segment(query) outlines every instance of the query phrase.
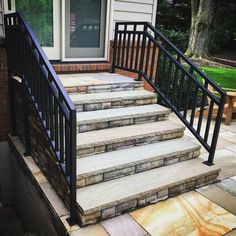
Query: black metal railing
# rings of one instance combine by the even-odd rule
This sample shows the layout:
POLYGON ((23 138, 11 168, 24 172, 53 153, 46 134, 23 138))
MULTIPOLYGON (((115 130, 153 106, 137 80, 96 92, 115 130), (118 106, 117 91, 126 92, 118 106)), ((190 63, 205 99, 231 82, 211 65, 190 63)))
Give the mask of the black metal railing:
POLYGON ((115 68, 137 73, 139 80, 143 78, 150 84, 153 89, 159 96, 159 101, 170 107, 185 125, 200 142, 209 153, 207 164, 212 166, 224 109, 225 97, 225 92, 211 79, 195 65, 178 49, 169 41, 154 27, 150 23, 144 22, 117 22, 115 28, 115 32, 113 48, 112 72, 115 72, 115 68), (214 121, 213 116, 216 111, 216 118, 214 121), (194 118, 198 115, 198 119, 194 118), (204 116, 207 116, 205 121, 204 116))
MULTIPOLYGON (((31 28, 22 15, 18 13, 5 15, 6 39, 6 43, 8 60, 9 80, 12 81, 12 75, 19 76, 22 80, 23 87, 26 95, 30 97, 33 103, 52 149, 55 155, 56 161, 68 185, 69 192, 70 216, 70 223, 76 222, 76 135, 76 109, 49 61, 41 47, 31 28)), ((30 154, 31 149, 30 144, 30 140, 28 126, 28 116, 29 108, 24 101, 25 127, 24 125, 25 135, 26 155, 30 154)), ((15 96, 11 88, 11 98, 15 96)), ((55 176, 55 181, 60 179, 55 176)))

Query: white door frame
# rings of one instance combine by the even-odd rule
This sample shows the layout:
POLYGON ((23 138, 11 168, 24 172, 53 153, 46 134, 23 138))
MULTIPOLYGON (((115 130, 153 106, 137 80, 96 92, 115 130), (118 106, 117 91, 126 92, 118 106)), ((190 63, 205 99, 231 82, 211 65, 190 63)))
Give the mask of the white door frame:
POLYGON ((62 20, 61 25, 61 41, 62 39, 61 46, 61 60, 65 62, 86 61, 103 61, 108 60, 109 38, 110 32, 109 34, 110 26, 110 20, 111 4, 111 0, 107 0, 106 15, 105 37, 104 53, 104 57, 96 58, 66 58, 65 55, 65 1, 67 0, 62 0, 61 15, 62 16, 61 19, 62 20))
MULTIPOLYGON (((58 38, 58 32, 60 32, 60 23, 61 19, 60 14, 60 1, 62 0, 53 0, 53 47, 43 47, 44 50, 46 54, 50 60, 60 60, 61 58, 61 54, 60 49, 61 51, 61 45, 60 47, 61 41, 59 36, 58 38)), ((16 0, 11 0, 12 9, 9 12, 7 0, 4 0, 4 13, 7 14, 16 12, 16 8, 15 1, 18 1, 16 0)))
POLYGON ((61 56, 61 51, 60 53, 61 46, 60 48, 61 42, 60 36, 59 38, 58 36, 58 32, 60 32, 60 25, 61 21, 60 12, 60 0, 53 0, 53 47, 43 47, 44 50, 46 54, 50 60, 60 60, 61 56))
MULTIPOLYGON (((104 57, 98 58, 66 58, 65 55, 65 1, 67 0, 53 0, 53 39, 54 47, 43 47, 44 50, 50 61, 51 60, 60 60, 65 62, 88 61, 108 61, 109 57, 109 48, 110 48, 109 44, 109 40, 112 34, 113 26, 113 10, 114 0, 107 0, 106 15, 105 38, 104 53, 104 57)), ((4 4, 5 14, 12 13, 16 12, 15 5, 15 1, 18 1, 16 0, 11 0, 12 4, 12 9, 10 12, 7 8, 7 0, 4 0, 4 4)))

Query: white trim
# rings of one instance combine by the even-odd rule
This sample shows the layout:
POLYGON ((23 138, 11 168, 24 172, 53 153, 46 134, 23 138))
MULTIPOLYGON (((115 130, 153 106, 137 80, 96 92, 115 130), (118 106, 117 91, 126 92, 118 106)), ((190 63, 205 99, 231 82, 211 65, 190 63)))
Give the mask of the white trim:
MULTIPOLYGON (((113 23, 114 19, 113 20, 114 16, 114 8, 115 0, 111 0, 110 15, 110 19, 109 34, 109 45, 110 43, 110 41, 113 40, 113 31, 114 31, 113 27, 113 23)), ((108 61, 110 61, 110 50, 108 52, 108 61)), ((110 44, 109 46, 108 44, 109 50, 110 48, 110 44)))
POLYGON ((61 3, 61 60, 64 61, 65 61, 65 0, 62 0, 61 3))
POLYGON ((60 32, 60 0, 53 0, 53 47, 43 47, 44 50, 47 55, 47 57, 51 60, 60 60, 61 55, 60 50, 60 37, 58 37, 58 32, 60 32))
POLYGON ((8 2, 7 1, 9 0, 3 0, 4 4, 3 3, 4 7, 4 14, 8 14, 16 12, 15 11, 15 0, 11 0, 11 4, 12 8, 11 11, 9 11, 7 5, 8 7, 8 2))
POLYGON ((154 1, 153 4, 152 21, 152 25, 155 27, 156 20, 157 6, 158 0, 152 0, 154 1))
POLYGON ((109 41, 110 34, 109 33, 110 24, 113 24, 111 23, 110 22, 110 10, 111 12, 110 2, 115 0, 107 0, 106 15, 106 19, 105 36, 104 55, 104 57, 100 58, 66 58, 65 55, 65 0, 62 0, 61 15, 62 16, 61 19, 62 20, 61 25, 62 26, 61 29, 62 30, 61 35, 61 61, 65 62, 82 61, 107 61, 108 59, 108 55, 109 41))
POLYGON ((82 62, 80 61, 85 62, 101 61, 107 61, 107 57, 102 57, 104 58, 65 58, 62 60, 60 61, 67 62, 82 62))

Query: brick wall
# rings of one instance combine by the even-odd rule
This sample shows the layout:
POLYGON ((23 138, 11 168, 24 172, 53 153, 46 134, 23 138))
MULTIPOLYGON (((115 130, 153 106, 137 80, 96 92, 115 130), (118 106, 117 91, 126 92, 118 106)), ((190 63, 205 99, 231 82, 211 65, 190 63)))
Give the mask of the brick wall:
POLYGON ((0 141, 1 141, 5 140, 11 129, 10 114, 9 94, 8 80, 7 67, 7 63, 6 52, 3 39, 0 39, 0 141))

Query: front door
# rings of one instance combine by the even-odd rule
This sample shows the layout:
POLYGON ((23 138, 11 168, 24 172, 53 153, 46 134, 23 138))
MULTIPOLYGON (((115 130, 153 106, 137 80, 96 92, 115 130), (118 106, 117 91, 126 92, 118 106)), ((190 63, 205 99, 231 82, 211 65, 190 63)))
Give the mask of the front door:
POLYGON ((109 13, 109 0, 4 0, 5 13, 21 12, 29 23, 37 37, 46 54, 50 60, 75 61, 104 60, 107 54, 105 45, 108 45, 108 24, 107 24, 109 13))
POLYGON ((72 58, 85 58, 89 59, 102 58, 104 57, 106 22, 107 0, 66 0, 65 3, 65 59, 72 58))
POLYGON ((12 13, 16 11, 22 13, 25 17, 27 21, 28 21, 41 45, 46 53, 50 60, 60 60, 60 38, 58 34, 60 35, 60 0, 45 0, 41 1, 37 0, 4 0, 5 13, 12 13))

